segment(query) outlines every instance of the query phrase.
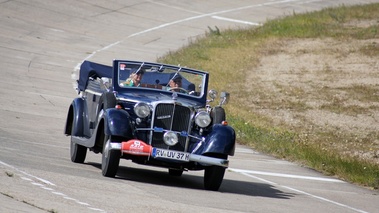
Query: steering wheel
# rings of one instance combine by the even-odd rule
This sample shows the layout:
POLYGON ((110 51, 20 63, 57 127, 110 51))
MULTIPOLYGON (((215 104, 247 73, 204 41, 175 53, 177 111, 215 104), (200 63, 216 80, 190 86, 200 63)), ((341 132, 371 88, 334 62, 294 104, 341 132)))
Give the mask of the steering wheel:
POLYGON ((169 88, 168 91, 170 91, 177 90, 182 91, 187 94, 189 93, 188 90, 185 89, 181 87, 171 87, 173 88, 169 88))

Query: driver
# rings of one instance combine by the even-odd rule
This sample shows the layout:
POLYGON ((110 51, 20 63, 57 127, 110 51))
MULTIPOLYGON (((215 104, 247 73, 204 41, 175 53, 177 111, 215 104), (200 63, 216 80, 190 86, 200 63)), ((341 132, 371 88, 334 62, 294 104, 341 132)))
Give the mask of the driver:
POLYGON ((172 78, 170 79, 169 84, 168 84, 170 88, 168 89, 171 91, 183 93, 186 93, 185 90, 181 89, 182 87, 182 78, 181 76, 177 74, 178 75, 176 75, 172 78))

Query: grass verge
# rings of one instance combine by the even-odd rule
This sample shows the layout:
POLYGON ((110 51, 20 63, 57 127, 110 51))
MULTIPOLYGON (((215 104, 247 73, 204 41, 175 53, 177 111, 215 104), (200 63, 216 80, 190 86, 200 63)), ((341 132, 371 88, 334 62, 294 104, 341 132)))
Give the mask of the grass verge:
MULTIPOLYGON (((303 88, 280 88, 280 84, 275 87, 290 94, 292 98, 278 100, 275 92, 271 92, 253 84, 243 77, 259 66, 261 57, 274 54, 280 51, 278 47, 282 41, 313 38, 322 39, 332 39, 341 42, 348 42, 355 40, 375 39, 379 38, 379 4, 371 4, 348 7, 342 6, 304 14, 296 14, 278 19, 267 21, 263 26, 249 29, 229 30, 209 29, 205 36, 191 41, 189 45, 175 52, 170 52, 157 61, 170 64, 177 64, 207 71, 211 73, 210 87, 219 90, 225 90, 231 93, 232 99, 226 107, 229 122, 236 130, 239 143, 248 145, 257 150, 282 158, 295 161, 329 175, 336 176, 347 181, 375 189, 379 189, 379 167, 376 161, 348 154, 354 151, 378 150, 379 132, 369 132, 357 140, 357 134, 351 132, 337 131, 333 128, 328 126, 320 126, 316 128, 309 128, 310 124, 305 119, 303 125, 294 126, 285 122, 273 123, 270 114, 258 113, 254 106, 273 109, 285 109, 301 112, 309 110, 308 104, 300 99, 294 98, 308 95, 303 88), (260 101, 251 100, 253 91, 260 101), (351 152, 346 152, 338 147, 343 147, 351 152), (369 25, 359 25, 363 21, 369 25), (246 85, 251 85, 251 89, 246 89, 246 85), (345 142, 353 141, 351 146, 345 142)), ((347 107, 342 102, 349 98, 369 103, 379 103, 378 97, 369 94, 379 94, 377 87, 367 87, 358 85, 348 88, 337 88, 332 91, 342 90, 348 98, 338 99, 320 105, 319 109, 341 114, 356 116, 362 113, 378 112, 378 107, 374 104, 368 108, 359 106, 347 107)), ((375 42, 355 50, 366 57, 379 57, 379 45, 375 42)), ((332 88, 322 88, 321 92, 317 93, 317 98, 330 101, 332 88)), ((326 75, 334 71, 326 64, 323 71, 326 75)), ((304 69, 304 73, 309 71, 304 69)))

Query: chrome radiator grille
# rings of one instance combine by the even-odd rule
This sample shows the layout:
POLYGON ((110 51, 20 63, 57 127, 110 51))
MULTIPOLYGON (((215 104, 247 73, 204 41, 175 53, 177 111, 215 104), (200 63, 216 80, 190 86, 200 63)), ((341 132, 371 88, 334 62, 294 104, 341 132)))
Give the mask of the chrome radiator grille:
MULTIPOLYGON (((153 118, 152 125, 153 129, 155 127, 162 128, 166 130, 169 130, 181 132, 183 131, 188 132, 190 122, 191 114, 191 110, 187 107, 182 106, 173 104, 168 104, 164 103, 162 104, 158 104, 155 109, 155 114, 153 118)), ((171 149, 172 150, 185 151, 186 145, 187 137, 178 135, 179 142, 174 146, 168 146, 164 143, 163 138, 164 133, 158 132, 154 132, 152 139, 152 146, 159 148, 171 149)))

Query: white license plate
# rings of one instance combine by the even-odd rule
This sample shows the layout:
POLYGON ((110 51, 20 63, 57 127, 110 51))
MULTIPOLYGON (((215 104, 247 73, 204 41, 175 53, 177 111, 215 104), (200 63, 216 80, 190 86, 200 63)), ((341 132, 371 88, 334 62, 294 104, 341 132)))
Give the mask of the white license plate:
POLYGON ((189 153, 177 151, 162 149, 157 148, 153 148, 152 155, 155 158, 162 158, 175 160, 182 161, 189 161, 189 153))

